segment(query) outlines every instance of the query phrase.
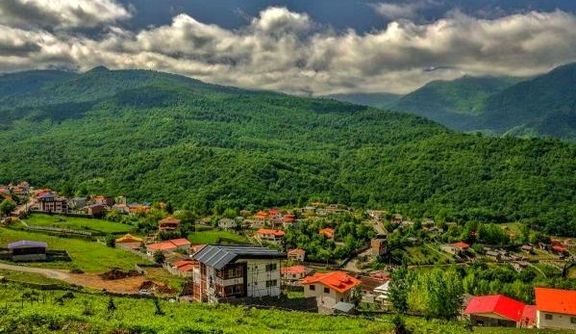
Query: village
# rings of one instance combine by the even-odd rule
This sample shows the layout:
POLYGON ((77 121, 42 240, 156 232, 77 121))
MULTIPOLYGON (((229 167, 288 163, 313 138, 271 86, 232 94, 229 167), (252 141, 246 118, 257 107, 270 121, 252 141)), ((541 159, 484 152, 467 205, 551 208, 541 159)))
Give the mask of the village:
POLYGON ((519 223, 503 224, 437 222, 430 218, 409 219, 397 213, 380 210, 363 210, 342 205, 316 202, 297 208, 261 208, 253 211, 228 209, 219 214, 201 217, 185 210, 177 210, 164 203, 131 203, 121 196, 94 195, 82 197, 66 197, 51 189, 35 188, 26 182, 21 183, 0 186, 0 276, 20 271, 61 278, 65 283, 110 293, 177 298, 180 302, 225 303, 255 306, 268 306, 312 312, 353 316, 368 312, 372 314, 398 311, 396 294, 400 281, 396 272, 403 268, 410 272, 424 272, 433 268, 457 268, 465 283, 458 305, 458 318, 465 319, 472 326, 512 327, 550 329, 576 329, 576 283, 575 240, 561 236, 550 237, 519 223))

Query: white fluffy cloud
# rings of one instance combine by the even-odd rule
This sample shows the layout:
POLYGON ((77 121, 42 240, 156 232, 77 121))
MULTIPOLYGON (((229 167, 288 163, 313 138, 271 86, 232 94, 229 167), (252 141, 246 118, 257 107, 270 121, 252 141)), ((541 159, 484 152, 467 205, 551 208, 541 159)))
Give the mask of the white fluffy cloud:
MULTIPOLYGON (((479 19, 457 13, 435 22, 420 24, 407 20, 394 21, 380 31, 363 34, 351 30, 341 33, 316 25, 307 14, 292 12, 284 8, 267 8, 242 28, 233 30, 200 22, 185 14, 175 16, 170 24, 134 32, 116 27, 107 27, 99 37, 88 37, 64 31, 26 27, 8 23, 0 15, 0 67, 0 71, 56 66, 69 66, 83 70, 102 64, 112 68, 147 68, 187 75, 210 82, 252 88, 280 90, 286 92, 320 94, 344 92, 373 92, 377 91, 408 92, 432 80, 453 78, 463 75, 509 75, 522 76, 542 73, 557 65, 576 60, 576 16, 560 11, 545 13, 533 12, 492 19, 479 19)), ((115 4, 107 0, 92 0, 106 4, 115 4)))
POLYGON ((117 3, 113 0, 0 0, 0 23, 11 25, 26 26, 38 26, 44 28, 60 28, 93 27, 103 24, 125 19, 130 17, 129 11, 125 8, 117 3))
POLYGON ((372 5, 376 12, 384 17, 394 20, 397 19, 412 19, 418 16, 418 11, 422 9, 426 4, 422 2, 415 2, 413 3, 398 4, 392 3, 378 3, 372 5))

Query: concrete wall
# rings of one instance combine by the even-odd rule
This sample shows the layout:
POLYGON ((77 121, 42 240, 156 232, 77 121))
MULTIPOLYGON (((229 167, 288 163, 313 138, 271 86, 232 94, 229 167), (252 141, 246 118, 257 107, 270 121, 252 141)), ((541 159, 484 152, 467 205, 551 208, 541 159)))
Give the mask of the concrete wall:
POLYGON ((281 279, 280 270, 281 264, 279 259, 268 259, 264 260, 251 259, 247 260, 243 260, 237 261, 238 263, 245 262, 247 263, 247 297, 278 296, 281 294, 281 279), (276 269, 272 271, 266 271, 266 266, 269 264, 276 264, 276 269), (273 281, 276 280, 276 286, 267 286, 267 281, 273 281))
POLYGON ((547 312, 537 311, 537 327, 541 329, 567 329, 576 330, 576 315, 571 316, 571 315, 560 314, 547 312), (552 319, 546 319, 547 314, 552 319))
POLYGON ((330 308, 340 301, 348 302, 349 293, 340 293, 332 289, 328 288, 328 292, 324 292, 327 287, 319 283, 314 284, 307 284, 304 288, 304 294, 305 298, 316 297, 318 302, 318 307, 325 307, 330 308), (310 286, 314 286, 316 288, 311 291, 310 286))

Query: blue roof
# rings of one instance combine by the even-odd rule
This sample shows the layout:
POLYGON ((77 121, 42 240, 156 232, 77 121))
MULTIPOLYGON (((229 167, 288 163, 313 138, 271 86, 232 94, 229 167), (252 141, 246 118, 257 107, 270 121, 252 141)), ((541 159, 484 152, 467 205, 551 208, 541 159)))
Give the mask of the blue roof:
POLYGON ((19 241, 8 244, 8 248, 10 249, 27 248, 47 248, 47 244, 48 243, 35 241, 34 241, 23 240, 19 241))

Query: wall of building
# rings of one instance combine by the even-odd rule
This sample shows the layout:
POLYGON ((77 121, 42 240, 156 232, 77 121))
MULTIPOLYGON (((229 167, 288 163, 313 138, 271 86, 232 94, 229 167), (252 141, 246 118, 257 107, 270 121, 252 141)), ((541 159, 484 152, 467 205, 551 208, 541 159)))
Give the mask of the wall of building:
POLYGON ((236 262, 247 262, 247 296, 250 297, 275 296, 280 296, 281 292, 281 277, 280 272, 281 264, 279 259, 251 259, 247 260, 240 260, 236 262), (275 264, 276 268, 271 271, 266 271, 266 265, 275 264), (275 281, 275 285, 267 284, 268 281, 275 281))
POLYGON ((317 298, 319 308, 320 307, 326 307, 330 308, 340 301, 348 301, 349 293, 340 293, 332 289, 331 289, 320 283, 313 284, 307 284, 304 288, 304 294, 305 298, 313 297, 317 298), (314 290, 310 290, 310 286, 315 286, 314 290), (328 288, 328 292, 325 291, 325 288, 328 288))
POLYGON ((537 311, 537 327, 543 329, 569 329, 576 330, 576 316, 567 315, 554 313, 537 311), (550 319, 546 319, 546 315, 553 317, 550 319))

